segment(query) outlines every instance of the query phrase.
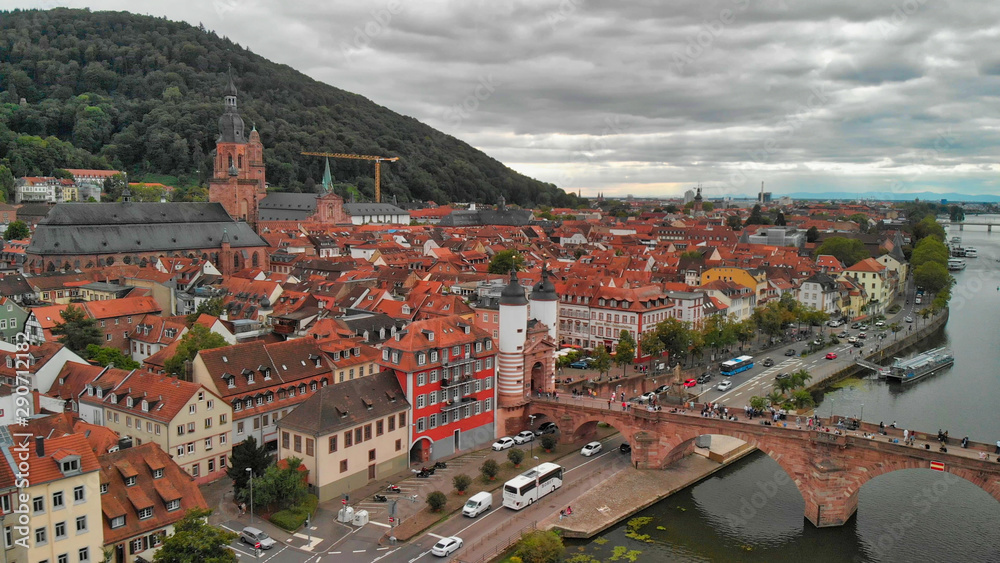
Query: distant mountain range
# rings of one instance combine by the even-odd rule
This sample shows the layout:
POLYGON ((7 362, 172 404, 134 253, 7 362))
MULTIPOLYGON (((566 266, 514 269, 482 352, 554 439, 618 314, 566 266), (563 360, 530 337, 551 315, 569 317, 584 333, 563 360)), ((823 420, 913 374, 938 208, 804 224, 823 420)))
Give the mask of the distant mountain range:
POLYGON ((824 192, 820 193, 806 192, 779 193, 773 195, 774 198, 783 197, 790 197, 794 199, 831 200, 846 200, 867 199, 901 201, 911 201, 915 199, 938 202, 943 199, 949 202, 973 202, 996 203, 1000 202, 1000 195, 977 195, 953 193, 915 192, 910 193, 902 192, 885 192, 873 191, 864 193, 848 192, 824 192))

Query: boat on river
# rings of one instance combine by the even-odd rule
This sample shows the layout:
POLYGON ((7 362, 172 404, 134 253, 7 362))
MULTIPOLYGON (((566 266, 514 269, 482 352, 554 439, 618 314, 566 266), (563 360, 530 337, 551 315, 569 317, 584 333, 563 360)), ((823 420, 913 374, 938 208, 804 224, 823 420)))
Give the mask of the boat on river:
POLYGON ((964 250, 964 256, 968 258, 976 258, 978 255, 977 249, 973 247, 965 247, 964 250))
POLYGON ((891 366, 881 369, 879 374, 887 379, 902 382, 910 382, 952 365, 955 357, 943 347, 923 352, 911 358, 905 360, 896 358, 891 366))
POLYGON ((958 271, 966 269, 966 264, 964 260, 957 258, 948 259, 947 268, 950 271, 958 271))

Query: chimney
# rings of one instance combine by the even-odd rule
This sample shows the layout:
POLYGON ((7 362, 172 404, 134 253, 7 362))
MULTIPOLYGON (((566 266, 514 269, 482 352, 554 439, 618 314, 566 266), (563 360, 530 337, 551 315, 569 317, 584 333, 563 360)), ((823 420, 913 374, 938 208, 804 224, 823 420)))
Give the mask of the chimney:
POLYGON ((37 457, 44 457, 45 453, 44 440, 44 436, 36 436, 35 439, 36 449, 36 453, 37 457))

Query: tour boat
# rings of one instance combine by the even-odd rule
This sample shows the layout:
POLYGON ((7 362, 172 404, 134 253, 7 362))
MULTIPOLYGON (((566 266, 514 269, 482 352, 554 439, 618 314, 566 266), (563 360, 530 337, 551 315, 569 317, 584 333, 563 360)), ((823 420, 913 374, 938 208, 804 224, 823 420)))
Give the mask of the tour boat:
POLYGON ((970 258, 976 258, 977 256, 977 249, 973 247, 965 247, 965 254, 964 252, 965 257, 970 258))
POLYGON ((943 368, 950 366, 954 363, 954 356, 943 348, 938 348, 921 353, 909 359, 903 360, 897 358, 887 370, 880 370, 887 379, 903 382, 913 381, 943 368))
POLYGON ((965 260, 954 258, 948 260, 947 266, 948 270, 953 271, 958 271, 962 270, 966 268, 965 260))

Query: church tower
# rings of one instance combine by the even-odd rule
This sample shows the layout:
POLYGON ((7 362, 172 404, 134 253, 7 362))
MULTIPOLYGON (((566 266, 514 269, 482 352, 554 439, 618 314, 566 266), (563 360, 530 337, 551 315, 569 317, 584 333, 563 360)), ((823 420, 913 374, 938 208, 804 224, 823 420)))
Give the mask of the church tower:
POLYGON ((226 210, 234 219, 246 221, 254 227, 257 223, 259 202, 266 196, 266 180, 263 150, 259 135, 255 128, 247 135, 245 131, 245 125, 239 113, 237 102, 238 92, 230 73, 224 99, 225 111, 219 119, 219 135, 216 146, 213 176, 209 182, 209 201, 221 203, 226 210))

